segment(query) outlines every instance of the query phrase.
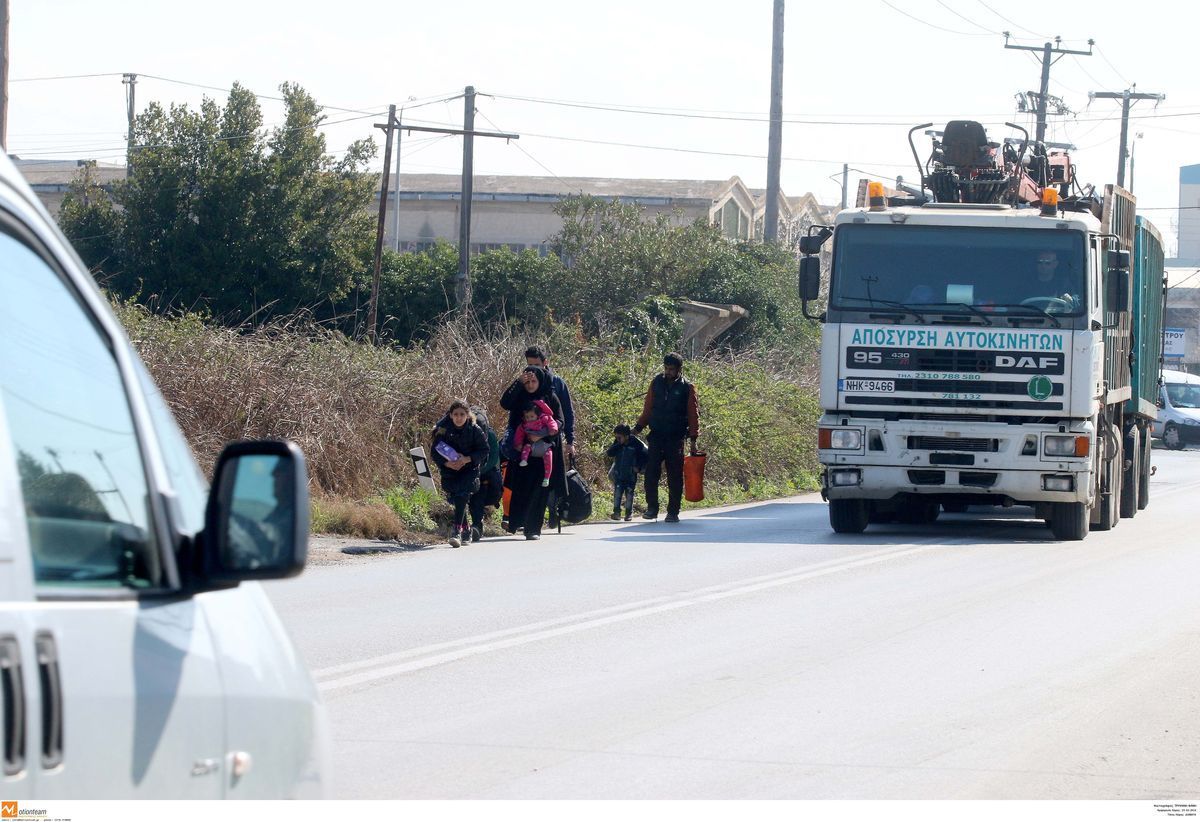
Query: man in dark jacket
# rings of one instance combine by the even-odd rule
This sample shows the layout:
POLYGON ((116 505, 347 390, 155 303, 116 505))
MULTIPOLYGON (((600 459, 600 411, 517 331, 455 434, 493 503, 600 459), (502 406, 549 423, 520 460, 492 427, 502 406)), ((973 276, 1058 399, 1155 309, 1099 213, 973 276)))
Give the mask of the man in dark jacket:
POLYGON ((683 440, 685 436, 690 440, 691 453, 696 454, 696 440, 698 436, 698 405, 694 386, 682 375, 683 360, 679 354, 669 353, 664 357, 663 373, 653 379, 645 397, 643 410, 633 430, 636 435, 649 425, 647 457, 645 476, 646 511, 642 518, 656 520, 659 508, 658 487, 664 460, 667 470, 668 497, 666 522, 678 522, 683 490, 683 440))

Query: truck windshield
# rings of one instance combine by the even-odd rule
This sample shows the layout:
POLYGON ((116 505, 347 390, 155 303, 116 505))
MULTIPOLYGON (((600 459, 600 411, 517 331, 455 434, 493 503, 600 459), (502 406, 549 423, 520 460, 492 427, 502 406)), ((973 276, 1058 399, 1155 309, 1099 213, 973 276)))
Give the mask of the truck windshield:
POLYGON ((1010 315, 1079 315, 1086 311, 1084 234, 1073 231, 945 226, 889 225, 846 225, 839 228, 834 253, 830 307, 839 310, 895 310, 896 304, 929 312, 1010 315))

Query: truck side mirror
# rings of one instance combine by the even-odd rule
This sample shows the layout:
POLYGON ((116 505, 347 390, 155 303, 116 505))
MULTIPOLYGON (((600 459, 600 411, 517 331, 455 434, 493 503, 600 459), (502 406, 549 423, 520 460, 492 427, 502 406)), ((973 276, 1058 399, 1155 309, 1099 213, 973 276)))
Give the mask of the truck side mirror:
POLYGON ((820 278, 821 270, 819 258, 814 256, 805 256, 800 260, 799 277, 799 297, 805 301, 814 301, 818 299, 820 294, 820 278))
POLYGON ((802 255, 811 255, 818 254, 823 245, 833 233, 828 227, 820 226, 815 233, 800 237, 799 248, 802 255))
MULTIPOLYGON (((1107 272, 1106 285, 1109 292, 1107 303, 1109 310, 1117 312, 1125 312, 1130 310, 1130 275, 1127 269, 1112 268, 1107 272)), ((1124 254, 1128 252, 1118 252, 1124 254)))
POLYGON ((1131 261, 1130 252, 1127 250, 1109 250, 1107 253, 1107 267, 1111 269, 1129 270, 1131 261))
POLYGON ((306 562, 309 530, 308 478, 304 457, 297 445, 287 441, 246 441, 232 443, 225 448, 217 461, 207 507, 205 529, 200 538, 204 581, 219 586, 244 580, 285 578, 299 574, 306 562))

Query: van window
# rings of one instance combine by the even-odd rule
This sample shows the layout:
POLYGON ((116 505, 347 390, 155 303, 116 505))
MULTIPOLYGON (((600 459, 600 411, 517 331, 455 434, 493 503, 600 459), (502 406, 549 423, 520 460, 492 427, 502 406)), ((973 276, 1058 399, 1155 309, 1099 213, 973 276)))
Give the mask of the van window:
POLYGON ((73 293, 38 254, 8 234, 0 233, 0 386, 0 402, 17 462, 36 581, 41 586, 103 588, 144 588, 161 584, 161 565, 149 508, 148 485, 128 399, 116 362, 107 341, 73 293))
POLYGON ((1200 408, 1200 385, 1181 383, 1166 383, 1164 387, 1171 406, 1175 408, 1200 408))

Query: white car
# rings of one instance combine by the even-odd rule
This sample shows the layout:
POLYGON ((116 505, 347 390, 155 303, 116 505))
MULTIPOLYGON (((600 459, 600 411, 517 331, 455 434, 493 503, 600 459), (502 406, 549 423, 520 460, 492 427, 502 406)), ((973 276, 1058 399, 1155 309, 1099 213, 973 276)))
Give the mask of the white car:
POLYGON ((1172 449, 1182 449, 1188 444, 1200 444, 1200 376, 1172 370, 1164 370, 1158 403, 1158 415, 1152 426, 1152 436, 1161 438, 1166 447, 1172 449))
POLYGON ((6 799, 321 797, 329 773, 327 723, 315 687, 256 580, 299 574, 307 554, 308 509, 306 468, 298 448, 286 442, 236 443, 221 454, 211 493, 173 418, 94 281, 7 157, 0 157, 0 546, 0 794, 6 799))

